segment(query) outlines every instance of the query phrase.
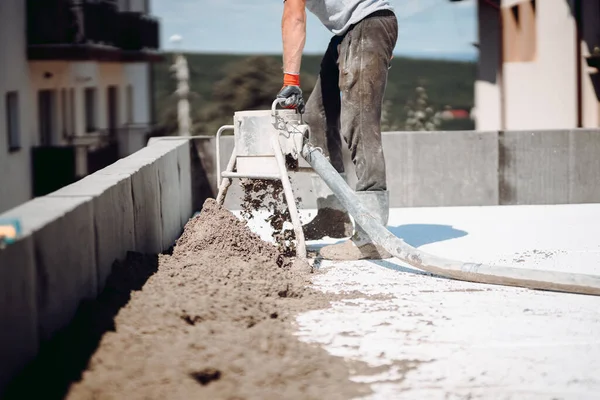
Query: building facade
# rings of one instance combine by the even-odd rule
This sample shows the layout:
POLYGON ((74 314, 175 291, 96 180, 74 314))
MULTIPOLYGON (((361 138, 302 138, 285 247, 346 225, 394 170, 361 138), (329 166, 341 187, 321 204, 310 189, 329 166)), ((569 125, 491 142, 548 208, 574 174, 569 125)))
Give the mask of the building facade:
POLYGON ((153 115, 151 63, 162 59, 159 53, 159 22, 150 15, 149 0, 1 0, 0 5, 0 131, 0 212, 80 178, 143 147, 152 128, 153 115))
POLYGON ((593 49, 600 47, 600 2, 584 0, 478 0, 479 53, 478 74, 475 89, 475 100, 476 130, 564 129, 600 126, 600 77, 597 66, 599 53, 593 49))

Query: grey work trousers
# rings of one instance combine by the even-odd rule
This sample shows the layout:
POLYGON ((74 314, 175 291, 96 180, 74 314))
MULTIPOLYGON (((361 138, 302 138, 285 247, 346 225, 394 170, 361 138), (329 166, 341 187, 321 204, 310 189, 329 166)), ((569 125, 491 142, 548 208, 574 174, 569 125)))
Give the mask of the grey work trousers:
POLYGON ((322 60, 320 72, 314 88, 306 104, 304 121, 309 125, 311 132, 309 140, 315 146, 322 148, 324 152, 338 172, 344 172, 341 143, 342 136, 350 151, 358 179, 355 191, 387 191, 386 170, 381 135, 381 122, 382 104, 393 50, 396 44, 398 32, 398 22, 392 11, 380 11, 372 14, 350 28, 343 36, 333 36, 322 60))

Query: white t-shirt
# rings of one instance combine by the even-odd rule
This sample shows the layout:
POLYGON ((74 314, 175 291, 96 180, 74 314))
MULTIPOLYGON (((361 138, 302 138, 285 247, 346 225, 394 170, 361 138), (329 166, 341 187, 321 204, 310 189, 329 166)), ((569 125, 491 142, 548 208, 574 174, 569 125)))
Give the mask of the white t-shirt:
POLYGON ((312 13, 335 35, 341 35, 345 33, 351 25, 355 24, 374 12, 382 10, 393 10, 393 8, 388 0, 306 0, 306 8, 312 13))

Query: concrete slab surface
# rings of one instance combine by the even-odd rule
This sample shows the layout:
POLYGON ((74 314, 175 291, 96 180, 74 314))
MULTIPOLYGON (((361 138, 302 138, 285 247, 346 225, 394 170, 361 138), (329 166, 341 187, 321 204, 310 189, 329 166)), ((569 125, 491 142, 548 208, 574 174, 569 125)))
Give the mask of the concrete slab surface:
MULTIPOLYGON (((600 388, 600 297, 530 290, 521 288, 463 282, 431 276, 395 259, 381 261, 335 262, 323 261, 319 267, 324 273, 316 276, 313 286, 325 292, 358 291, 365 294, 363 298, 337 302, 328 309, 304 313, 297 318, 298 337, 305 341, 319 344, 333 354, 379 367, 377 375, 352 377, 357 380, 369 382, 375 393, 372 399, 596 399, 600 388)), ((600 274, 600 204, 581 205, 509 206, 392 209, 388 228, 411 245, 437 255, 466 261, 481 262, 518 267, 600 274)), ((308 243, 313 250, 335 240, 308 243)))

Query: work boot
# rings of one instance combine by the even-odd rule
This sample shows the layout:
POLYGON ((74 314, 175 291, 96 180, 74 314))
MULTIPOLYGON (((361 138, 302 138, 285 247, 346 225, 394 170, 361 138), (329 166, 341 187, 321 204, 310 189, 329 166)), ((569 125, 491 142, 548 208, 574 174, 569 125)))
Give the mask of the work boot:
MULTIPOLYGON (((320 251, 320 255, 325 259, 329 260, 348 261, 366 259, 386 259, 393 256, 380 246, 372 242, 371 238, 367 234, 359 225, 355 223, 355 231, 353 236, 348 240, 342 243, 323 247, 320 251)), ((355 193, 363 205, 383 226, 387 226, 389 214, 389 191, 362 191, 355 193)))
MULTIPOLYGON (((302 226, 306 240, 319 240, 325 237, 338 238, 343 238, 350 237, 353 232, 353 226, 349 215, 337 198, 330 189, 316 173, 311 176, 313 189, 317 197, 317 214, 312 221, 302 226)), ((345 174, 342 172, 341 176, 345 179, 345 174)))

